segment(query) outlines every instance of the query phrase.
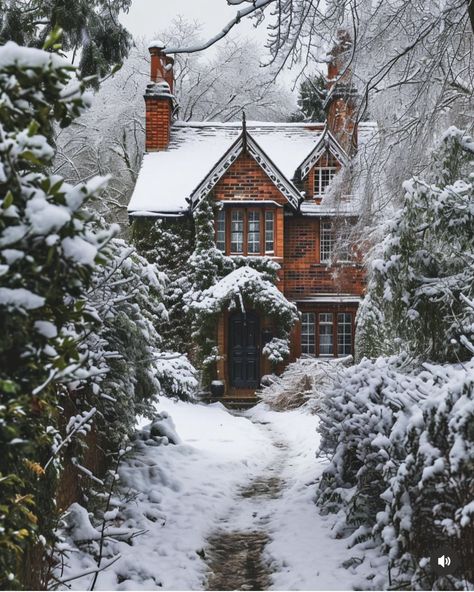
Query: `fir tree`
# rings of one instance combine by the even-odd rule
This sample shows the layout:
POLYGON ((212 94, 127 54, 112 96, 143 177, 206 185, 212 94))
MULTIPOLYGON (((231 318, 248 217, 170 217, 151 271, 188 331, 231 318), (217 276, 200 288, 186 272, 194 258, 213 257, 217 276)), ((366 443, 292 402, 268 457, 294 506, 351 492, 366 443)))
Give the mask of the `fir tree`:
POLYGON ((297 102, 299 110, 292 114, 290 121, 294 122, 307 121, 315 121, 322 122, 326 120, 325 104, 325 100, 327 96, 327 82, 323 73, 306 79, 300 85, 297 102))
POLYGON ((21 45, 41 48, 52 30, 59 28, 63 31, 63 50, 80 53, 79 69, 83 76, 95 75, 104 76, 109 72, 112 65, 122 63, 131 46, 131 36, 120 23, 118 18, 121 11, 128 11, 131 0, 121 0, 110 2, 103 0, 33 0, 0 0, 0 45, 11 40, 21 45))

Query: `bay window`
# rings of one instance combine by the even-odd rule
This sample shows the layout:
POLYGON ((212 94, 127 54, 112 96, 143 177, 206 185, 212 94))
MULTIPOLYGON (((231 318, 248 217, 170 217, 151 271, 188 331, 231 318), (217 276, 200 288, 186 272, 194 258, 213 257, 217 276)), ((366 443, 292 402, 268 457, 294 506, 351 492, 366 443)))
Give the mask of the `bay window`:
POLYGON ((353 332, 353 312, 337 312, 327 311, 321 312, 303 312, 301 319, 301 354, 324 357, 339 356, 346 356, 352 354, 353 332))

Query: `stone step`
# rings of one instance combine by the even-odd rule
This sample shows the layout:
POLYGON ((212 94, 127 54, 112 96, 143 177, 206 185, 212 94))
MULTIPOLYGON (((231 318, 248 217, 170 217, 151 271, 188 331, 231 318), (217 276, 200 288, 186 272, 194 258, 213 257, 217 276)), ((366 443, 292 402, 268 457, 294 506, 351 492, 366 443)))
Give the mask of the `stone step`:
POLYGON ((246 409, 250 408, 254 406, 258 403, 258 399, 255 397, 224 397, 220 398, 214 397, 207 395, 202 395, 199 400, 205 403, 211 403, 220 402, 225 406, 230 409, 246 409))

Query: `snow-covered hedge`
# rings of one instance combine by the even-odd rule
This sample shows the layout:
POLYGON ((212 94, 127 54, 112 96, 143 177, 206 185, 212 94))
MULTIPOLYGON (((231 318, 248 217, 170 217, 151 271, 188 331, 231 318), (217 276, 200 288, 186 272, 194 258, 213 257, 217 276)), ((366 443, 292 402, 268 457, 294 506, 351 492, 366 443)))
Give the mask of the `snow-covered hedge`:
MULTIPOLYGON (((35 558, 55 545, 54 527, 58 518, 57 486, 66 458, 89 504, 93 488, 101 495, 102 482, 83 463, 84 439, 95 424, 95 458, 101 455, 105 469, 133 430, 136 413, 146 414, 151 401, 162 390, 169 387, 173 394, 188 396, 197 383, 189 362, 180 359, 181 375, 169 380, 176 367, 159 360, 161 346, 158 329, 167 316, 162 300, 164 277, 123 241, 114 238, 118 228, 102 225, 87 208, 87 202, 99 196, 108 179, 96 178, 75 187, 65 183, 61 177, 47 173, 55 152, 50 139, 53 123, 66 126, 89 105, 81 80, 73 79, 75 69, 58 54, 8 43, 0 49, 0 319, 0 485, 0 587, 23 585, 34 590, 45 587, 48 569, 32 569, 21 554, 37 545, 35 558)), ((59 39, 56 32, 46 42, 51 49, 59 39)))
POLYGON ((84 210, 83 205, 99 192, 106 180, 94 179, 73 188, 59 177, 46 173, 55 152, 49 140, 53 121, 64 127, 87 106, 87 101, 82 92, 82 83, 76 81, 65 88, 71 77, 72 67, 62 58, 54 53, 19 46, 11 42, 0 48, 0 323, 2 330, 0 337, 0 481, 0 586, 4 587, 7 576, 10 586, 16 586, 22 551, 41 534, 46 543, 53 543, 52 528, 55 517, 54 492, 58 472, 56 463, 47 464, 54 444, 59 438, 59 423, 63 398, 67 393, 66 385, 90 375, 78 344, 90 322, 85 308, 86 294, 91 285, 93 273, 115 229, 96 232, 90 217, 84 210))
POLYGON ((317 503, 325 512, 339 512, 335 533, 340 536, 350 536, 351 546, 367 539, 375 539, 389 558, 392 583, 418 589, 455 589, 463 586, 462 579, 473 581, 472 554, 474 550, 474 510, 472 500, 474 484, 474 361, 463 367, 426 365, 417 370, 407 365, 407 355, 370 361, 365 359, 358 365, 345 370, 325 398, 322 413, 322 436, 321 451, 331 459, 317 491, 317 503), (443 546, 450 548, 461 564, 455 576, 445 579, 433 572, 429 560, 430 556, 443 546))

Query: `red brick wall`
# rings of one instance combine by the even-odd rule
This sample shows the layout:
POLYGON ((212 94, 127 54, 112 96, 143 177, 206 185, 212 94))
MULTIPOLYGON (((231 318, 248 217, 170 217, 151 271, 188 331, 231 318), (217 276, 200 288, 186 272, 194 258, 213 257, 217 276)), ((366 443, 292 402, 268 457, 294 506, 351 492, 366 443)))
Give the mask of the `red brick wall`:
POLYGON ((347 294, 362 295, 364 291, 365 277, 364 270, 358 262, 328 266, 320 263, 319 244, 319 231, 320 223, 319 218, 300 217, 285 217, 284 273, 285 289, 285 295, 290 298, 299 298, 324 293, 335 294, 342 293, 347 294))
POLYGON ((224 200, 271 200, 283 205, 287 203, 286 199, 275 186, 268 176, 251 156, 242 153, 231 166, 222 178, 217 184, 214 190, 215 199, 224 200))
POLYGON ((146 97, 146 141, 145 146, 147 152, 166 150, 169 144, 170 138, 172 107, 172 100, 168 97, 146 97))

